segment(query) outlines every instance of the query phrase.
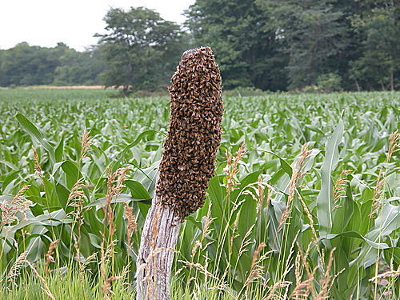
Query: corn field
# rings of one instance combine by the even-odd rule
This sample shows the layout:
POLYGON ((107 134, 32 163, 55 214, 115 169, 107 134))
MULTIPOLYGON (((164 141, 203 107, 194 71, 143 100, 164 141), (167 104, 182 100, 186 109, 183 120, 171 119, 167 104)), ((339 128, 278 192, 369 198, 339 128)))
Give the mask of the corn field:
MULTIPOLYGON (((225 107, 222 142, 217 154, 216 172, 209 185, 205 205, 183 223, 176 251, 172 287, 173 299, 400 299, 400 136, 399 131, 400 93, 306 94, 275 94, 251 97, 223 97, 225 107)), ((0 130, 0 299, 73 299, 61 297, 62 289, 83 288, 86 292, 78 296, 83 299, 134 299, 136 262, 142 227, 154 193, 158 167, 166 134, 169 117, 168 98, 120 98, 105 90, 10 90, 0 90, 1 125, 0 130), (30 283, 37 291, 26 292, 30 283), (54 281, 63 282, 61 289, 54 281)))

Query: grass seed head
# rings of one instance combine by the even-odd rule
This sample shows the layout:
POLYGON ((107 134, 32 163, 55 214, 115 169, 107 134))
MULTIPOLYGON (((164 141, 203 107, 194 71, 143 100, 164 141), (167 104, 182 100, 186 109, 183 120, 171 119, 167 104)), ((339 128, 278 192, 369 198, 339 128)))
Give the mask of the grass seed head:
POLYGON ((27 258, 28 252, 26 251, 22 253, 18 256, 18 257, 14 263, 11 267, 8 273, 6 278, 9 283, 15 284, 16 279, 17 279, 20 274, 22 268, 25 267, 25 266, 27 262, 27 258))
POLYGON ((91 143, 90 141, 92 137, 90 135, 90 131, 86 131, 86 128, 82 136, 81 141, 81 151, 79 160, 83 160, 81 159, 88 157, 86 156, 90 146, 92 145, 92 141, 91 143))
POLYGON ((221 123, 223 111, 223 106, 221 96, 221 79, 219 69, 209 46, 185 51, 175 73, 172 78, 172 84, 169 89, 171 102, 170 101, 171 113, 168 134, 164 146, 163 156, 159 168, 159 178, 156 193, 159 204, 169 207, 176 212, 177 216, 182 220, 203 205, 207 186, 210 179, 214 172, 215 156, 221 140, 221 123))
POLYGON ((387 162, 390 162, 394 153, 398 152, 400 149, 400 132, 399 134, 397 130, 390 135, 388 151, 387 156, 387 162))
POLYGON ((127 242, 130 247, 132 247, 132 234, 135 232, 137 232, 137 223, 136 218, 133 212, 133 208, 126 203, 124 203, 124 217, 127 221, 126 227, 127 231, 127 242))
POLYGON ((42 169, 40 165, 39 158, 36 148, 33 146, 32 145, 32 149, 34 156, 34 162, 35 176, 37 176, 39 178, 43 179, 43 173, 42 169))
POLYGON ((32 202, 26 199, 24 195, 25 191, 30 187, 28 185, 24 185, 19 191, 15 197, 9 202, 7 201, 3 201, 0 206, 1 214, 1 220, 0 225, 3 226, 7 224, 10 224, 17 220, 18 222, 18 213, 22 214, 23 220, 26 219, 26 212, 32 204, 32 202))
POLYGON ((57 244, 61 241, 59 240, 55 240, 50 243, 49 248, 46 254, 45 255, 46 260, 45 269, 45 274, 48 274, 54 271, 49 268, 50 264, 55 262, 55 260, 53 256, 54 252, 55 248, 56 250, 57 244))

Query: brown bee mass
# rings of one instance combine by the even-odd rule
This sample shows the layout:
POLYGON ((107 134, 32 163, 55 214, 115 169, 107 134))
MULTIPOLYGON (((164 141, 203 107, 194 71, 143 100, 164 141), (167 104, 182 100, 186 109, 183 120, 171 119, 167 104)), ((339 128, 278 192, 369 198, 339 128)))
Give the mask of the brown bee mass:
POLYGON ((215 156, 221 140, 221 123, 223 112, 223 106, 221 96, 221 76, 210 47, 203 47, 189 50, 184 53, 175 73, 172 77, 172 84, 169 89, 170 93, 170 125, 164 147, 162 159, 159 168, 159 177, 156 192, 158 203, 174 210, 181 221, 204 204, 205 193, 210 179, 214 172, 215 156))

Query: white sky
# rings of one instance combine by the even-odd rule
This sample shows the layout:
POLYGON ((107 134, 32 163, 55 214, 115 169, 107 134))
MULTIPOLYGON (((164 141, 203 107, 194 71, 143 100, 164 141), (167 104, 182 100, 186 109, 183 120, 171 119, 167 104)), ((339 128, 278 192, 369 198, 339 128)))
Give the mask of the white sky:
POLYGON ((106 25, 103 19, 110 7, 127 9, 142 6, 156 10, 166 20, 181 23, 186 19, 182 14, 196 0, 61 0, 0 0, 0 49, 7 49, 12 47, 21 42, 27 42, 31 45, 37 45, 45 47, 54 47, 59 42, 64 42, 70 47, 82 51, 86 47, 97 43, 97 38, 92 37, 96 33, 105 33, 104 28, 106 25))

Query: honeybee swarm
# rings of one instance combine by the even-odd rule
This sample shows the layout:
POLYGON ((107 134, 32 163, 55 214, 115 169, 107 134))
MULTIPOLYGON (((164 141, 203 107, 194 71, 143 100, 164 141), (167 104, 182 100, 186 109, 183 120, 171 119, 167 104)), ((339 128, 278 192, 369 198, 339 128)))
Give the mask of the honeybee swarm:
POLYGON ((184 53, 175 73, 171 80, 172 84, 169 89, 170 93, 170 123, 159 168, 159 177, 156 192, 156 196, 159 204, 170 207, 181 221, 204 204, 205 195, 208 183, 214 172, 216 152, 221 140, 221 123, 223 112, 223 105, 221 97, 221 76, 210 47, 203 47, 189 50, 184 53))

